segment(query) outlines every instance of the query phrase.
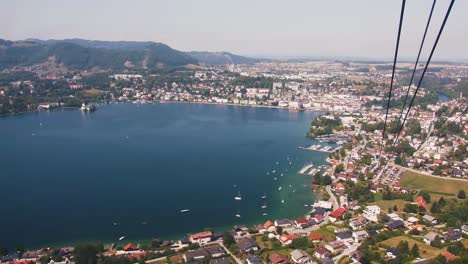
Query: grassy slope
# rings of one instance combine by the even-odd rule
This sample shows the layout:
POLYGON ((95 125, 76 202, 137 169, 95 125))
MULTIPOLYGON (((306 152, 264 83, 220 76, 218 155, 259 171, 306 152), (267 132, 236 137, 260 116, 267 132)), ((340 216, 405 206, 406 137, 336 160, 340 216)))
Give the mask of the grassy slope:
POLYGON ((402 186, 408 187, 414 189, 423 189, 432 192, 450 194, 456 195, 459 190, 463 190, 468 191, 468 181, 458 181, 450 180, 442 178, 436 178, 419 174, 412 172, 406 171, 401 181, 402 186))

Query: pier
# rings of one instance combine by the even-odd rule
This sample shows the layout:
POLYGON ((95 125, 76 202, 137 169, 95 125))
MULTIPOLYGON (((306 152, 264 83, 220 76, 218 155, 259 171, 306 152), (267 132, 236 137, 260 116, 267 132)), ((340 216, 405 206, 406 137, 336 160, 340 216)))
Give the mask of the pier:
POLYGON ((307 171, 315 165, 312 164, 308 164, 306 165, 300 170, 299 171, 300 174, 306 174, 307 171))
POLYGON ((314 151, 328 153, 332 153, 341 148, 340 146, 335 148, 330 146, 315 145, 311 145, 306 147, 299 146, 298 149, 308 150, 309 151, 314 151))

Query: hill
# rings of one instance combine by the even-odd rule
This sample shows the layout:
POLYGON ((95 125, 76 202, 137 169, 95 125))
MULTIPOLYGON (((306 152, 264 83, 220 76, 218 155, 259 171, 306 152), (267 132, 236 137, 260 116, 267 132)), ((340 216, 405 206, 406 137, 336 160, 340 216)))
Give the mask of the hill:
POLYGON ((0 40, 0 69, 16 66, 26 66, 45 62, 50 57, 54 57, 58 63, 63 63, 66 67, 74 69, 86 69, 96 67, 111 69, 121 69, 126 67, 135 68, 150 68, 164 66, 180 66, 190 64, 196 64, 197 60, 185 53, 171 48, 165 44, 157 43, 115 42, 117 43, 107 42, 78 40, 72 41, 39 41, 35 40, 15 41, 0 40))
POLYGON ((234 64, 246 64, 258 62, 260 60, 241 56, 226 52, 184 52, 176 50, 162 43, 152 42, 126 41, 107 41, 76 39, 54 40, 44 40, 30 39, 22 41, 12 41, 0 39, 0 69, 16 66, 26 66, 46 62, 50 57, 54 57, 56 61, 71 69, 87 69, 95 67, 108 69, 139 68, 150 68, 169 66, 180 66, 201 63, 211 65, 234 64))
POLYGON ((235 64, 249 64, 258 62, 261 60, 253 58, 245 57, 237 55, 227 52, 216 52, 196 51, 192 51, 187 53, 201 63, 211 65, 235 64))

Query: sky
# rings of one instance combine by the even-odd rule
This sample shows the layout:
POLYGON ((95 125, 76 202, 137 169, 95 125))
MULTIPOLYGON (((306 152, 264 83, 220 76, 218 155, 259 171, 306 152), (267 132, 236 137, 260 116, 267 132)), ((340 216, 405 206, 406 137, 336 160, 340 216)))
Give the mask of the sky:
MULTIPOLYGON (((401 6, 400 0, 214 0, 12 0, 0 0, 0 39, 18 40, 30 38, 51 39, 80 38, 98 40, 128 40, 161 42, 181 51, 227 51, 242 55, 276 57, 351 57, 389 59, 393 58, 401 6)), ((468 59, 468 0, 457 0, 455 4, 433 59, 468 59)), ((410 59, 416 56, 430 9, 433 0, 407 0, 401 40, 400 59, 410 59)), ((427 57, 450 0, 438 0, 436 6, 423 57, 427 57)))

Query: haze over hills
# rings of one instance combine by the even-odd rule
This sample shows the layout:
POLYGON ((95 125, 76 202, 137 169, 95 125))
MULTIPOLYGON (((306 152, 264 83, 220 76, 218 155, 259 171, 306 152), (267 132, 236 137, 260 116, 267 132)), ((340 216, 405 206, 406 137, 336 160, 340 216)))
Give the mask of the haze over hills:
POLYGON ((181 66, 191 64, 206 64, 210 65, 229 64, 240 64, 253 63, 260 60, 241 56, 226 52, 184 52, 176 50, 163 43, 151 42, 125 41, 102 41, 78 39, 52 40, 45 40, 30 39, 22 41, 10 41, 0 39, 0 69, 15 66, 25 66, 44 62, 53 56, 57 63, 63 63, 65 67, 80 69, 84 69, 96 67, 115 69, 134 68, 151 68, 167 66, 181 66))

